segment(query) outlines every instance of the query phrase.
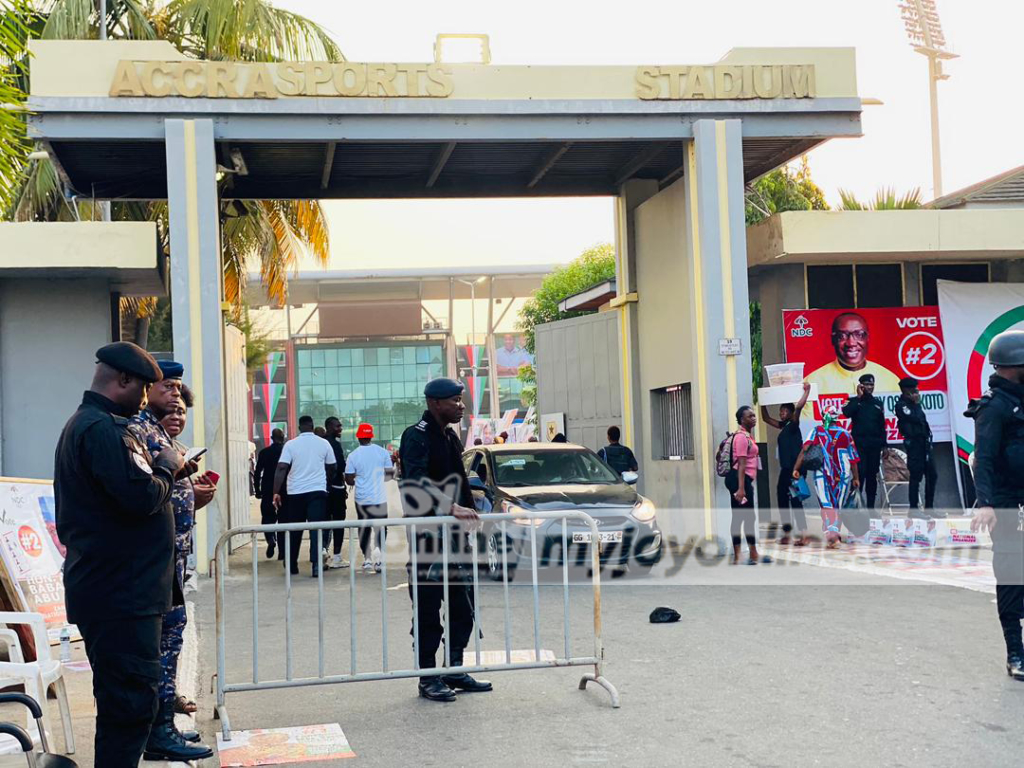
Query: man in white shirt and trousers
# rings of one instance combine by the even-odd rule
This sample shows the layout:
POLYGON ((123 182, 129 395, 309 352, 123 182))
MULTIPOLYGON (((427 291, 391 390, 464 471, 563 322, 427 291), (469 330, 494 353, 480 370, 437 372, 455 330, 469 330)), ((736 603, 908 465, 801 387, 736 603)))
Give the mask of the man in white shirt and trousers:
MULTIPOLYGON (((327 520, 327 489, 335 474, 336 464, 335 454, 329 442, 314 433, 314 425, 312 417, 304 415, 299 418, 299 435, 286 443, 279 459, 274 480, 274 506, 279 509, 279 522, 321 522, 327 520), (287 503, 281 513, 282 502, 281 492, 287 479, 287 503)), ((322 557, 321 547, 317 546, 317 531, 310 531, 309 553, 312 577, 318 577, 322 557)), ((287 565, 293 574, 298 574, 298 551, 301 546, 303 531, 292 531, 290 538, 290 561, 287 565)))
MULTIPOLYGON (((356 433, 359 445, 348 457, 345 469, 345 481, 354 487, 354 496, 358 520, 387 518, 388 514, 385 480, 394 477, 394 465, 390 454, 382 447, 373 443, 374 432, 371 424, 363 423, 358 426, 356 433)), ((380 545, 382 528, 377 528, 373 539, 374 545, 371 553, 369 546, 372 528, 360 528, 360 544, 364 557, 363 570, 377 572, 381 571, 381 560, 380 545)))

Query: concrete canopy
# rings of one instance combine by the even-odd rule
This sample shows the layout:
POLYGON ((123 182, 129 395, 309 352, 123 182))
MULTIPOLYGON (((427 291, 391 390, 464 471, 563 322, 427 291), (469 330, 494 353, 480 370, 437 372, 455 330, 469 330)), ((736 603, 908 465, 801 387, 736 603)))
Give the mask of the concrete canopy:
POLYGON ((613 195, 629 179, 649 179, 665 186, 683 175, 683 140, 692 139, 695 120, 743 118, 743 175, 749 181, 834 136, 859 136, 861 102, 856 92, 853 49, 737 49, 706 70, 742 72, 756 65, 781 79, 783 68, 813 68, 811 98, 788 98, 776 89, 772 98, 756 98, 752 90, 742 98, 682 98, 665 87, 664 97, 638 98, 638 72, 660 68, 602 67, 518 67, 445 65, 455 91, 443 98, 324 98, 322 82, 314 97, 262 98, 189 98, 165 94, 170 85, 160 81, 159 98, 110 96, 124 65, 142 66, 142 79, 164 66, 236 66, 211 62, 189 62, 167 42, 34 41, 30 102, 32 135, 46 144, 66 182, 83 197, 162 200, 168 196, 164 120, 170 118, 214 119, 217 163, 227 171, 220 196, 256 199, 613 195))

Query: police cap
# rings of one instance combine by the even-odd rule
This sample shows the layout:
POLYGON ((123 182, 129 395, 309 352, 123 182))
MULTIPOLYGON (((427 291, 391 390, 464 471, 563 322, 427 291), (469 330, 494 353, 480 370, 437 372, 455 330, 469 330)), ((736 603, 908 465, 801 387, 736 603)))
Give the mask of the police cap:
POLYGON ((905 377, 900 379, 898 383, 901 390, 908 390, 912 389, 917 388, 919 384, 918 380, 912 377, 905 377))
POLYGON ((155 359, 146 351, 140 347, 130 342, 116 342, 101 347, 96 353, 97 361, 105 364, 115 369, 151 383, 158 382, 163 378, 163 374, 155 359))
POLYGON ((868 373, 860 376, 859 379, 859 383, 864 384, 875 384, 875 378, 873 374, 868 373))
POLYGON ((184 372, 184 366, 180 363, 173 361, 159 360, 158 365, 165 379, 181 379, 184 372))
POLYGON ((461 395, 465 389, 462 383, 452 379, 442 377, 436 378, 428 382, 424 390, 424 396, 428 399, 445 399, 461 395))
POLYGON ((1001 333, 995 336, 990 343, 988 350, 989 361, 993 366, 1012 367, 1024 367, 1024 331, 1013 330, 1001 333))

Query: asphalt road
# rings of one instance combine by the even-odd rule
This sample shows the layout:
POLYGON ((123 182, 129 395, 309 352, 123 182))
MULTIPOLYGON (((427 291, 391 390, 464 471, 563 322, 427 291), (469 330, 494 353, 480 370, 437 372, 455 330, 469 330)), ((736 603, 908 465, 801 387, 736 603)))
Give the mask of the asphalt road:
MULTIPOLYGON (((413 679, 230 694, 227 703, 234 730, 340 722, 362 766, 513 766, 612 765, 905 766, 1018 765, 1024 748, 1024 684, 1010 680, 1003 671, 1004 652, 991 594, 804 565, 701 567, 691 560, 669 580, 667 560, 649 578, 606 580, 603 591, 605 674, 621 692, 622 708, 614 710, 602 689, 576 690, 583 668, 490 673, 496 690, 442 705, 417 698, 413 679), (647 614, 659 604, 677 608, 683 617, 676 625, 651 625, 647 614)), ((241 550, 226 581, 228 680, 251 680, 251 574, 247 549, 241 550)), ((284 675, 283 576, 279 563, 259 560, 261 679, 284 675)), ((325 667, 328 674, 350 671, 348 570, 326 573, 325 667)), ((295 580, 293 610, 295 675, 317 674, 317 590, 306 565, 295 580)), ((381 592, 378 578, 357 575, 358 670, 381 668, 381 592)), ((203 682, 199 725, 211 742, 217 729, 207 683, 215 668, 213 588, 208 582, 198 597, 203 682)), ((411 665, 410 606, 406 589, 388 591, 389 660, 394 668, 411 665)), ((560 586, 541 587, 541 646, 561 654, 563 617, 560 586)), ((571 587, 571 633, 574 653, 588 653, 592 623, 589 586, 571 587)), ((485 649, 503 648, 502 590, 487 584, 480 594, 485 649)), ((515 649, 533 647, 532 591, 527 585, 510 589, 515 649)), ((397 566, 387 574, 391 587, 405 582, 405 570, 397 566)))

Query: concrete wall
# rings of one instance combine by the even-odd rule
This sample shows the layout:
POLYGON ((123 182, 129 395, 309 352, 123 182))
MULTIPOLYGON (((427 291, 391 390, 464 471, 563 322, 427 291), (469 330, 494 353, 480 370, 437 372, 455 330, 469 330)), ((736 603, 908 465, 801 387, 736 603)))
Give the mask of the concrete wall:
MULTIPOLYGON (((693 384, 693 403, 698 403, 693 345, 694 327, 691 267, 688 255, 686 219, 686 184, 681 180, 639 205, 635 214, 636 230, 635 235, 638 292, 641 298, 637 305, 642 415, 642 434, 646 436, 644 445, 633 447, 643 465, 642 492, 653 500, 659 509, 659 521, 666 532, 677 534, 698 532, 703 513, 700 479, 695 460, 655 460, 652 455, 651 390, 686 383, 693 384)), ((697 439, 697 452, 703 450, 697 439)))
POLYGON ((565 413, 567 440, 584 445, 596 450, 606 444, 606 431, 609 426, 621 424, 621 404, 618 312, 604 312, 536 326, 536 356, 538 391, 538 414, 565 413))
POLYGON ((53 477, 53 456, 59 433, 91 382, 97 349, 110 341, 111 329, 109 282, 105 280, 0 279, 0 441, 2 445, 1 473, 6 476, 49 479, 53 477))

